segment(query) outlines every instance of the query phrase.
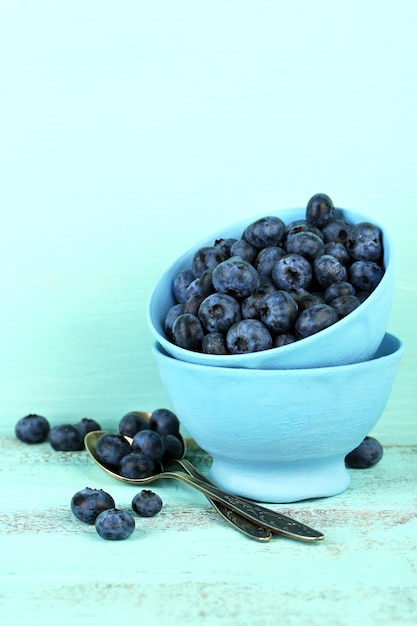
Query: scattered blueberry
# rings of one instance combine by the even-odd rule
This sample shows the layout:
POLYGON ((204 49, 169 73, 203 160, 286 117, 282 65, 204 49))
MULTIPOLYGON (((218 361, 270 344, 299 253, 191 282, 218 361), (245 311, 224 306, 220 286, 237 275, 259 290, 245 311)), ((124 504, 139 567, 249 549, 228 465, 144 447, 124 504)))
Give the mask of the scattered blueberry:
POLYGON ((131 452, 121 458, 118 469, 118 474, 126 478, 133 479, 142 479, 147 478, 153 475, 155 471, 155 465, 149 457, 139 452, 131 452))
POLYGON ((83 437, 88 433, 97 430, 101 430, 101 426, 100 425, 96 420, 89 418, 82 418, 79 423, 75 424, 75 426, 79 429, 83 436, 83 437))
POLYGON ((131 446, 122 434, 108 433, 103 433, 98 439, 96 445, 96 455, 99 461, 110 468, 118 468, 121 459, 132 451, 131 446))
POLYGON ((56 451, 80 451, 84 449, 84 436, 82 431, 74 424, 60 424, 62 425, 57 425, 51 428, 49 435, 49 441, 52 448, 56 451))
POLYGON ((182 441, 179 437, 172 434, 167 434, 162 437, 164 446, 164 454, 162 458, 162 464, 171 460, 176 459, 180 459, 184 454, 184 445, 182 441))
POLYGON ((119 433, 124 436, 132 438, 141 430, 150 428, 148 422, 145 418, 140 412, 136 411, 132 411, 127 413, 120 419, 118 427, 119 433))
POLYGON ((174 435, 178 435, 180 430, 180 423, 178 418, 175 413, 168 409, 164 408, 160 408, 154 410, 151 414, 149 420, 149 428, 156 431, 162 436, 170 434, 174 435))
POLYGON ((131 445, 132 451, 141 453, 148 457, 154 464, 159 462, 161 460, 164 453, 164 444, 161 435, 156 431, 149 428, 140 431, 134 436, 131 445))
POLYGON ((162 500, 159 495, 150 490, 145 489, 135 495, 132 500, 132 508, 139 516, 144 517, 152 517, 159 513, 162 508, 163 504, 162 500))
POLYGON ((117 509, 118 508, 113 508, 102 511, 95 520, 95 527, 97 532, 103 539, 110 540, 123 540, 128 538, 132 534, 135 529, 135 521, 133 517, 129 512, 117 509))
POLYGON ((47 440, 50 430, 50 425, 48 420, 43 416, 35 414, 29 414, 19 420, 15 427, 15 435, 21 442, 32 444, 41 443, 47 440))
POLYGON ((349 453, 345 458, 345 462, 348 467, 356 469, 365 469, 373 466, 379 462, 383 455, 383 450, 382 446, 378 440, 370 436, 366 436, 359 446, 349 453))
POLYGON ((88 524, 94 524, 97 517, 102 511, 116 507, 113 497, 111 495, 100 489, 94 489, 86 487, 73 495, 70 504, 73 514, 80 520, 88 524))

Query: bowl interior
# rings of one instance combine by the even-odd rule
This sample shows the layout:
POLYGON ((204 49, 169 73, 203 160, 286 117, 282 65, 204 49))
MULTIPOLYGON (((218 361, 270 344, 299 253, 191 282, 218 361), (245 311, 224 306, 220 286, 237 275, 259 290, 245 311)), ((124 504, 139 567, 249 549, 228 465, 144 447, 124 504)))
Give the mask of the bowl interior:
MULTIPOLYGON (((383 238, 385 273, 379 285, 359 307, 347 316, 325 330, 289 345, 253 353, 237 355, 214 355, 190 351, 175 345, 167 339, 164 329, 165 315, 175 302, 172 292, 172 281, 178 272, 190 267, 193 255, 201 246, 210 244, 222 237, 240 237, 244 229, 255 218, 245 220, 223 229, 199 242, 173 263, 161 277, 151 294, 147 308, 147 318, 150 329, 154 337, 170 354, 179 359, 205 365, 232 367, 265 368, 269 369, 284 368, 319 367, 357 362, 369 359, 378 347, 386 330, 392 305, 394 284, 394 250, 392 240, 384 228, 375 220, 363 214, 345 209, 335 209, 335 217, 343 217, 353 223, 369 220, 380 227, 383 238)), ((294 208, 275 212, 287 224, 293 220, 304 218, 305 208, 294 208)))

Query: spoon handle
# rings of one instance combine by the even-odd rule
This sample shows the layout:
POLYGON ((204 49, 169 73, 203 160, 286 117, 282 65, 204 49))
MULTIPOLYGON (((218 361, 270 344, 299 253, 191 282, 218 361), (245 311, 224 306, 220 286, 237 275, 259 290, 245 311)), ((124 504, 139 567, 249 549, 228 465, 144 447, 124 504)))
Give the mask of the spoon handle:
MULTIPOLYGON (((207 498, 213 507, 224 520, 239 531, 253 539, 265 542, 272 538, 272 534, 270 530, 263 527, 256 523, 254 523, 247 518, 242 516, 234 510, 217 501, 205 494, 207 498)), ((201 472, 185 459, 174 461, 188 474, 208 484, 212 484, 201 472)))
POLYGON ((221 490, 213 484, 199 478, 188 475, 180 471, 168 471, 163 474, 167 477, 176 478, 194 487, 209 497, 215 500, 256 524, 287 537, 307 541, 315 541, 320 540, 324 537, 322 533, 300 522, 282 514, 257 504, 242 497, 229 494, 221 490))

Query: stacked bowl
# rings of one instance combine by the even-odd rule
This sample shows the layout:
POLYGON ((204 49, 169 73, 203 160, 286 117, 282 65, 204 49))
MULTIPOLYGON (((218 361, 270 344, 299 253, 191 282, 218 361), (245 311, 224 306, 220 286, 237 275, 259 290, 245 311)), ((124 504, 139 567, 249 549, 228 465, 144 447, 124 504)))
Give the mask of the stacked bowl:
MULTIPOLYGON (((172 264, 156 284, 148 304, 148 323, 155 339, 153 351, 164 388, 175 412, 191 437, 212 457, 210 479, 224 490, 259 501, 283 503, 339 494, 349 486, 350 476, 345 465, 345 456, 360 444, 379 420, 389 399, 403 352, 402 341, 387 332, 394 290, 394 251, 391 239, 385 228, 371 217, 350 210, 335 208, 326 194, 315 194, 305 207, 282 210, 236 223, 200 241, 172 264), (252 246, 258 256, 262 249, 253 234, 269 230, 281 222, 285 227, 278 240, 262 247, 280 248, 275 265, 284 257, 288 279, 296 272, 289 262, 298 262, 301 255, 312 268, 319 267, 319 257, 333 257, 333 250, 325 244, 337 243, 334 254, 350 249, 346 272, 324 280, 318 281, 314 274, 307 288, 296 284, 289 288, 278 281, 278 269, 262 274, 261 283, 264 288, 262 306, 256 309, 255 326, 265 322, 272 341, 266 348, 243 348, 203 351, 201 343, 188 344, 180 338, 196 338, 193 331, 173 334, 176 319, 186 312, 196 324, 206 319, 200 307, 207 294, 198 296, 195 286, 203 272, 210 285, 209 294, 215 293, 223 272, 215 267, 247 268, 247 263, 260 270, 260 261, 249 260, 252 246), (282 291, 288 292, 297 312, 295 318, 314 305, 328 314, 329 304, 324 298, 324 292, 333 283, 348 283, 353 272, 349 268, 355 261, 353 227, 356 231, 361 251, 378 234, 380 277, 367 289, 356 285, 354 305, 346 313, 334 307, 338 314, 318 330, 313 323, 310 334, 294 334, 295 321, 290 329, 278 328, 288 309, 279 315, 265 309, 265 300, 272 293, 281 292, 267 301, 282 303, 282 291), (220 255, 211 267, 195 267, 203 249, 223 248, 228 245, 227 253, 220 255), (308 244, 318 245, 316 257, 288 245, 290 236, 301 232, 308 244), (189 302, 178 302, 178 275, 188 276, 189 302), (292 338, 278 343, 278 336, 292 338)), ((241 312, 247 294, 224 290, 223 294, 239 302, 240 309, 231 326, 237 326, 244 317, 241 312)), ((263 289, 258 282, 252 293, 263 289)), ((234 276, 234 286, 240 281, 234 276)))

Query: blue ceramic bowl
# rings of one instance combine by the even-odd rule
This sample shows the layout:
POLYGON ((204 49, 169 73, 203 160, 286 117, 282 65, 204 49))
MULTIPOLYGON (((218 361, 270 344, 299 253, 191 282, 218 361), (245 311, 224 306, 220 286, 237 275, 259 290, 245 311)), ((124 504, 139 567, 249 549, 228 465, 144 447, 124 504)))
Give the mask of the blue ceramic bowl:
POLYGON ((166 353, 161 346, 155 343, 154 352, 163 386, 175 412, 188 433, 213 459, 209 477, 224 490, 260 501, 281 503, 335 495, 344 491, 348 487, 350 479, 344 460, 347 453, 356 448, 376 424, 383 412, 390 395, 403 352, 402 342, 391 334, 386 334, 373 359, 364 362, 342 366, 293 370, 258 370, 209 367, 173 358, 166 353))
MULTIPOLYGON (((394 253, 392 241, 384 228, 374 219, 359 213, 343 209, 336 209, 334 217, 344 217, 353 223, 368 221, 378 224, 383 235, 385 274, 377 287, 361 306, 337 323, 318 333, 289 345, 254 353, 238 355, 214 355, 195 352, 176 346, 167 339, 164 330, 164 322, 167 312, 175 302, 172 293, 172 282, 178 271, 191 267, 191 261, 195 251, 203 245, 210 245, 220 237, 240 237, 244 229, 252 220, 247 219, 222 230, 199 243, 178 259, 162 276, 155 287, 148 302, 147 315, 149 327, 155 339, 169 354, 178 359, 203 365, 263 369, 278 369, 318 367, 353 363, 367 360, 372 357, 379 345, 386 331, 391 310, 394 287, 394 253)), ((295 208, 274 212, 287 224, 293 220, 305 217, 305 208, 295 208)))

